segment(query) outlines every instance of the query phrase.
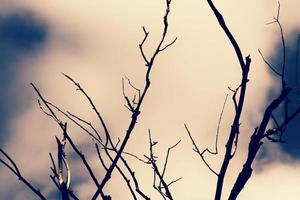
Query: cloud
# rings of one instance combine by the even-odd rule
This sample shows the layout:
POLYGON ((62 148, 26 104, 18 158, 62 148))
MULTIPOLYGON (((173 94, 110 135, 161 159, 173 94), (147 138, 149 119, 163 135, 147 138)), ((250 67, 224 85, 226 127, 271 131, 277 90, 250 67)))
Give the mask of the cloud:
POLYGON ((40 20, 34 17, 32 13, 24 11, 17 13, 10 13, 0 16, 0 63, 1 67, 0 82, 0 90, 2 94, 4 94, 0 101, 0 112, 4 114, 0 118, 0 137, 2 142, 5 136, 5 132, 7 132, 7 123, 22 106, 18 106, 22 102, 26 101, 24 97, 16 98, 20 88, 16 87, 16 80, 22 71, 26 71, 26 66, 19 64, 24 57, 30 56, 34 56, 37 50, 41 49, 46 42, 47 38, 47 29, 45 24, 40 20))
MULTIPOLYGON (((299 31, 300 27, 296 26, 294 29, 285 31, 283 32, 285 40, 285 57, 284 59, 283 43, 280 37, 273 46, 276 51, 273 51, 268 57, 268 61, 277 72, 283 73, 283 64, 284 66, 284 79, 286 86, 292 88, 293 90, 288 97, 289 100, 288 105, 288 116, 290 116, 298 109, 299 105, 299 67, 297 58, 299 57, 299 48, 297 51, 299 31)), ((282 150, 296 159, 299 159, 300 154, 299 147, 300 143, 299 142, 300 137, 297 131, 300 127, 299 126, 299 122, 300 118, 296 117, 294 120, 289 123, 289 126, 284 129, 284 133, 281 139, 287 142, 280 145, 282 150)), ((284 119, 285 113, 283 105, 276 113, 275 117, 280 124, 284 119)), ((273 86, 269 94, 269 102, 274 98, 274 93, 281 88, 277 86, 273 86)), ((270 70, 270 74, 272 74, 277 81, 281 81, 279 77, 270 70)))

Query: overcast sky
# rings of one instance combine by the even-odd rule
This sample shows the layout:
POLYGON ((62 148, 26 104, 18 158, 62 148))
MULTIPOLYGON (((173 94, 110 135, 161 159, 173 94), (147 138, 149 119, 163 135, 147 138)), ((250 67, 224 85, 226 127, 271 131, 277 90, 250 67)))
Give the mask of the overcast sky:
MULTIPOLYGON (((56 124, 39 109, 36 95, 28 83, 34 82, 47 99, 64 109, 75 113, 96 124, 95 115, 85 99, 60 73, 66 73, 80 83, 90 95, 103 115, 116 142, 118 136, 122 139, 130 121, 130 114, 124 106, 121 81, 124 76, 129 77, 137 87, 143 87, 144 82, 145 66, 139 52, 138 45, 143 37, 142 25, 150 32, 149 39, 146 44, 146 53, 150 56, 162 32, 163 24, 162 18, 165 10, 165 2, 161 0, 102 1, 62 0, 1 0, 0 9, 0 91, 2 95, 0 99, 0 144, 15 160, 24 174, 51 199, 56 199, 55 189, 49 177, 50 169, 49 151, 55 153, 55 136, 61 137, 61 133, 56 124)), ((180 145, 172 152, 166 178, 170 181, 180 177, 184 179, 171 186, 175 199, 213 199, 216 182, 216 178, 205 166, 194 152, 183 125, 187 124, 201 148, 213 148, 218 120, 226 94, 231 94, 227 87, 238 87, 241 75, 240 68, 234 52, 224 33, 220 28, 206 1, 194 0, 172 0, 169 31, 166 41, 171 41, 178 36, 176 44, 160 54, 155 64, 151 75, 152 85, 141 108, 141 115, 126 150, 141 157, 148 152, 148 131, 150 127, 154 139, 159 142, 156 150, 161 168, 168 147, 181 140, 180 145)), ((245 56, 250 54, 252 58, 247 97, 241 121, 241 136, 237 154, 230 167, 225 182, 224 197, 227 197, 245 158, 249 138, 254 128, 258 125, 266 105, 278 91, 280 80, 276 78, 263 62, 257 50, 261 50, 269 61, 280 70, 282 51, 280 40, 280 34, 276 25, 266 25, 277 14, 278 2, 274 0, 265 1, 255 0, 249 1, 227 0, 216 4, 238 42, 245 56)), ((300 195, 299 185, 300 175, 300 138, 297 134, 300 119, 296 119, 285 136, 287 143, 281 146, 266 141, 257 161, 255 162, 253 175, 238 199, 247 200, 257 199, 296 200, 300 195)), ((287 45, 288 81, 295 88, 295 59, 300 17, 298 0, 282 0, 281 4, 280 17, 287 45)), ((5 168, 0 165, 0 199, 35 199, 30 191, 5 168)), ((72 151, 68 149, 71 164, 73 188, 81 199, 88 199, 96 189, 72 151)), ((215 170, 219 169, 234 112, 233 103, 229 100, 225 108, 220 132, 219 155, 206 157, 215 170)), ((93 164, 99 178, 101 173, 93 143, 84 134, 74 127, 70 126, 71 135, 93 164)), ((140 180, 141 187, 155 199, 159 198, 157 193, 152 189, 152 173, 150 167, 131 158, 127 158, 140 180)), ((104 190, 116 199, 130 199, 126 186, 116 174, 104 190)), ((298 102, 296 97, 291 96, 292 106, 297 108, 298 102)))

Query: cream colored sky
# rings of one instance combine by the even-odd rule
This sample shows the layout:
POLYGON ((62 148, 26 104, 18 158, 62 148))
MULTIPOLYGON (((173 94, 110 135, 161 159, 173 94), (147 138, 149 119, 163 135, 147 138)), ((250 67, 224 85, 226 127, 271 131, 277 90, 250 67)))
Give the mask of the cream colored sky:
MULTIPOLYGON (((27 83, 34 81, 48 99, 60 106, 93 121, 95 117, 84 99, 69 82, 62 77, 61 72, 67 73, 81 83, 97 104, 115 138, 123 136, 130 119, 129 113, 123 106, 124 102, 121 89, 121 79, 125 74, 139 87, 143 86, 145 68, 137 46, 143 36, 142 28, 143 24, 151 32, 147 47, 147 53, 151 53, 162 31, 162 17, 164 10, 164 0, 100 1, 67 0, 63 1, 14 0, 2 2, 0 9, 3 13, 24 10, 32 12, 49 26, 49 38, 46 45, 35 55, 25 58, 18 64, 27 70, 18 72, 17 85, 24 89, 19 94, 31 93, 33 103, 10 122, 10 133, 4 148, 16 159, 26 176, 40 184, 50 184, 48 151, 55 152, 55 144, 54 135, 60 135, 60 131, 50 119, 43 115, 34 100, 35 95, 27 83)), ((182 176, 183 180, 173 186, 172 190, 176 199, 212 199, 214 194, 216 179, 204 166, 192 150, 182 123, 187 123, 201 147, 212 147, 218 119, 228 86, 237 87, 240 77, 240 70, 233 50, 205 1, 190 0, 186 1, 174 0, 171 9, 169 33, 167 41, 172 41, 174 37, 178 37, 176 45, 159 55, 151 76, 152 85, 142 107, 142 115, 126 150, 141 156, 148 153, 147 129, 151 128, 153 137, 160 142, 157 151, 162 161, 167 148, 181 139, 182 143, 175 149, 170 162, 168 176, 171 180, 182 176)), ((257 52, 258 47, 267 55, 275 49, 273 45, 279 36, 276 27, 265 26, 277 12, 277 1, 262 1, 256 0, 248 1, 228 0, 216 3, 244 52, 244 56, 251 53, 252 61, 249 88, 244 113, 242 119, 242 134, 237 156, 233 162, 227 176, 224 197, 228 195, 229 190, 242 165, 249 136, 254 126, 258 124, 268 89, 278 84, 269 75, 257 52)), ((280 199, 296 200, 299 196, 300 165, 294 161, 286 162, 274 161, 257 170, 240 196, 241 200, 264 199, 280 199)), ((300 19, 297 9, 300 5, 298 0, 282 1, 281 13, 282 23, 287 33, 296 27, 300 19)), ((19 188, 12 199, 32 198, 29 191, 1 166, 0 171, 0 195, 15 185, 19 188)), ((222 125, 219 147, 221 155, 207 158, 218 171, 224 148, 225 140, 233 116, 232 101, 226 107, 222 125)), ((141 181, 142 187, 157 199, 157 195, 152 189, 152 174, 150 168, 130 158, 129 160, 141 181)), ((128 191, 124 192, 124 184, 116 176, 106 189, 116 199, 127 199, 128 191)), ((72 135, 85 151, 89 152, 89 157, 97 167, 97 161, 92 146, 88 147, 89 140, 75 129, 72 135)), ((86 178, 80 186, 74 188, 82 199, 89 199, 89 192, 96 190, 86 178)), ((76 161, 72 168, 76 178, 85 173, 76 161)), ((268 146, 273 149, 274 157, 278 156, 287 157, 274 145, 268 146)), ((53 185, 45 187, 45 193, 52 189, 53 185)))

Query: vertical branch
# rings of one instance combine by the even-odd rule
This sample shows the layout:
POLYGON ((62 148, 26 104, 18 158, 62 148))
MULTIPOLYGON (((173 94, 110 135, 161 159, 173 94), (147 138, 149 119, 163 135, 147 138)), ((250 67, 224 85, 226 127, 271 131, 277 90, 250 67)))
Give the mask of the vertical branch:
MULTIPOLYGON (((58 162, 58 174, 56 171, 55 175, 57 175, 59 189, 60 189, 62 197, 62 200, 69 200, 69 194, 70 180, 70 171, 69 167, 65 158, 65 152, 64 150, 66 142, 64 137, 62 141, 61 141, 56 137, 57 146, 58 154, 57 152, 58 162), (67 179, 65 183, 64 176, 64 172, 63 174, 64 168, 65 165, 67 172, 67 179)), ((51 157, 52 162, 53 162, 53 158, 51 157)), ((66 128, 66 125, 65 126, 66 128)))
POLYGON ((223 104, 222 109, 220 114, 218 123, 217 128, 215 143, 215 152, 209 152, 212 154, 218 154, 218 142, 220 129, 220 125, 222 120, 224 111, 228 96, 228 95, 227 93, 223 104))
POLYGON ((108 181, 110 180, 112 173, 116 167, 118 162, 121 157, 121 155, 124 150, 135 127, 138 117, 140 113, 140 108, 147 93, 151 83, 150 80, 150 74, 155 60, 158 54, 162 51, 166 49, 162 47, 163 44, 165 40, 168 30, 168 17, 170 12, 170 8, 171 0, 166 0, 166 10, 163 21, 164 21, 164 28, 162 36, 160 41, 159 42, 155 51, 152 55, 151 59, 148 61, 145 54, 144 55, 143 45, 146 40, 149 33, 143 28, 145 35, 145 36, 141 44, 139 45, 141 50, 142 55, 146 63, 147 71, 146 70, 145 84, 144 88, 142 92, 139 100, 136 106, 132 112, 131 120, 130 122, 124 138, 116 155, 108 169, 103 179, 92 198, 92 200, 96 200, 99 195, 108 181))
POLYGON ((266 128, 272 115, 272 112, 284 101, 291 90, 292 89, 285 88, 277 98, 272 101, 266 109, 262 120, 259 127, 255 129, 254 133, 253 133, 249 144, 248 151, 247 159, 244 165, 242 170, 239 174, 237 179, 231 191, 230 195, 228 199, 231 200, 235 200, 252 174, 252 170, 251 166, 255 158, 258 151, 263 143, 261 140, 265 137, 266 128))
POLYGON ((240 119, 243 109, 246 92, 246 85, 247 87, 249 69, 251 61, 250 56, 246 56, 245 61, 243 55, 239 46, 234 37, 227 26, 223 17, 217 9, 214 4, 211 0, 207 0, 210 7, 218 21, 220 26, 226 35, 234 49, 242 71, 242 77, 240 89, 240 93, 238 101, 236 108, 236 112, 231 129, 227 142, 226 147, 226 151, 224 157, 218 177, 217 185, 215 195, 215 200, 220 200, 222 192, 225 175, 227 171, 228 166, 232 157, 232 150, 235 139, 239 133, 240 119))
POLYGON ((285 58, 286 50, 282 26, 279 20, 280 8, 280 3, 278 3, 278 10, 277 17, 274 17, 274 21, 270 23, 277 23, 280 29, 280 33, 282 42, 283 50, 283 54, 282 73, 280 74, 282 87, 281 91, 278 97, 273 100, 266 108, 261 122, 260 123, 259 127, 256 127, 254 132, 251 137, 248 148, 248 153, 247 158, 243 166, 243 168, 239 174, 228 199, 231 200, 235 200, 251 176, 253 171, 251 166, 260 148, 263 144, 263 139, 266 138, 272 142, 283 142, 281 138, 282 136, 283 128, 295 118, 300 112, 300 107, 291 115, 287 112, 288 108, 288 95, 292 89, 287 87, 285 81, 285 70, 286 62, 285 58), (273 113, 283 102, 285 111, 283 124, 279 125, 273 114, 273 113), (270 129, 266 131, 267 126, 269 123, 270 119, 273 119, 276 125, 276 129, 270 129), (272 138, 272 136, 280 131, 279 139, 272 138))
MULTIPOLYGON (((272 18, 275 20, 267 24, 271 24, 275 23, 278 25, 280 32, 280 36, 282 44, 282 60, 283 58, 282 65, 281 80, 281 84, 283 89, 287 87, 286 85, 285 78, 286 59, 286 46, 285 42, 283 29, 281 24, 280 21, 280 8, 281 6, 279 1, 278 0, 278 5, 277 16, 272 18)), ((288 107, 289 101, 287 97, 284 103, 284 119, 286 120, 288 116, 288 107)))
POLYGON ((282 87, 284 88, 286 87, 285 78, 286 59, 286 48, 284 36, 283 29, 281 24, 279 20, 280 14, 280 3, 278 0, 278 6, 277 17, 275 18, 274 19, 277 24, 278 24, 280 31, 281 40, 282 44, 282 49, 283 55, 282 53, 283 58, 282 67, 282 87))
POLYGON ((157 156, 155 156, 153 148, 158 142, 152 140, 150 130, 149 131, 149 156, 144 156, 146 157, 148 161, 144 163, 151 165, 153 170, 154 178, 153 182, 153 186, 159 193, 163 198, 164 199, 168 198, 169 200, 173 200, 173 197, 169 187, 172 184, 180 180, 181 178, 175 180, 168 184, 167 183, 164 178, 164 176, 166 172, 170 151, 178 145, 181 141, 178 142, 174 145, 168 148, 167 153, 164 164, 163 170, 161 173, 157 165, 157 156), (156 183, 156 177, 158 177, 158 183, 156 183))

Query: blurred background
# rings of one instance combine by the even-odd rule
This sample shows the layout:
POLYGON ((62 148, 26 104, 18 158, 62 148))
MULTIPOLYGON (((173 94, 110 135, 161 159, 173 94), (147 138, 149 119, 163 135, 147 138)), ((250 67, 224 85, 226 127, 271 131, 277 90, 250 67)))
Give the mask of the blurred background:
MULTIPOLYGON (((56 189, 49 178, 51 162, 48 153, 56 154, 55 136, 61 137, 61 131, 57 125, 38 108, 37 96, 28 83, 33 82, 48 100, 67 111, 70 111, 90 121, 101 130, 95 115, 87 101, 61 73, 66 73, 78 81, 94 101, 98 109, 102 113, 115 142, 118 138, 123 138, 131 118, 129 111, 124 107, 125 103, 122 92, 122 78, 127 77, 139 88, 143 88, 146 69, 138 48, 143 36, 142 25, 151 33, 145 45, 146 54, 150 56, 162 34, 165 0, 95 1, 71 0, 60 1, 32 0, 1 0, 0 11, 0 144, 14 159, 25 176, 50 199, 58 199, 56 189)), ((200 148, 214 148, 215 137, 219 117, 226 94, 232 94, 227 87, 237 88, 241 78, 241 71, 233 49, 217 22, 206 1, 192 0, 185 1, 173 0, 171 8, 169 31, 166 41, 171 41, 178 36, 176 44, 160 54, 156 61, 151 75, 152 85, 141 108, 141 115, 126 150, 140 157, 149 152, 148 129, 151 129, 153 139, 158 142, 155 152, 158 156, 158 165, 162 168, 167 149, 181 139, 180 145, 173 150, 170 158, 166 179, 171 181, 183 176, 183 179, 170 187, 176 199, 213 199, 217 179, 206 167, 194 151, 183 124, 187 124, 200 148)), ((280 88, 280 81, 265 64, 259 54, 259 48, 265 56, 279 71, 282 63, 282 48, 278 26, 274 24, 266 25, 277 15, 278 1, 248 1, 228 0, 215 3, 240 46, 245 56, 251 54, 252 62, 244 110, 241 121, 241 131, 237 154, 231 164, 227 175, 223 196, 227 197, 245 159, 249 140, 251 134, 260 121, 265 107, 278 92, 280 88)), ((253 175, 240 195, 241 200, 262 199, 284 199, 293 200, 299 197, 300 164, 299 159, 300 152, 299 117, 291 125, 284 136, 286 143, 282 145, 266 142, 255 163, 253 175)), ((298 10, 300 2, 296 0, 281 0, 280 21, 283 27, 287 48, 287 76, 289 85, 296 89, 295 69, 300 16, 298 10)), ((72 188, 81 199, 89 199, 96 189, 80 161, 71 149, 67 146, 67 157, 70 161, 72 176, 72 188)), ((37 198, 7 169, 0 164, 0 199, 9 199, 16 200, 37 198)), ((218 172, 222 159, 226 141, 234 114, 233 103, 229 97, 220 126, 219 155, 206 157, 208 161, 218 172)), ((70 124, 69 133, 92 164, 99 179, 103 176, 93 142, 80 130, 70 124)), ((136 176, 140 181, 140 187, 154 199, 160 198, 152 187, 152 168, 128 156, 128 161, 136 172, 136 176)), ((130 195, 118 173, 115 172, 111 181, 104 190, 115 199, 130 199, 130 195)), ((300 104, 295 93, 290 96, 292 110, 300 104)), ((128 87, 128 95, 132 93, 128 87)))

